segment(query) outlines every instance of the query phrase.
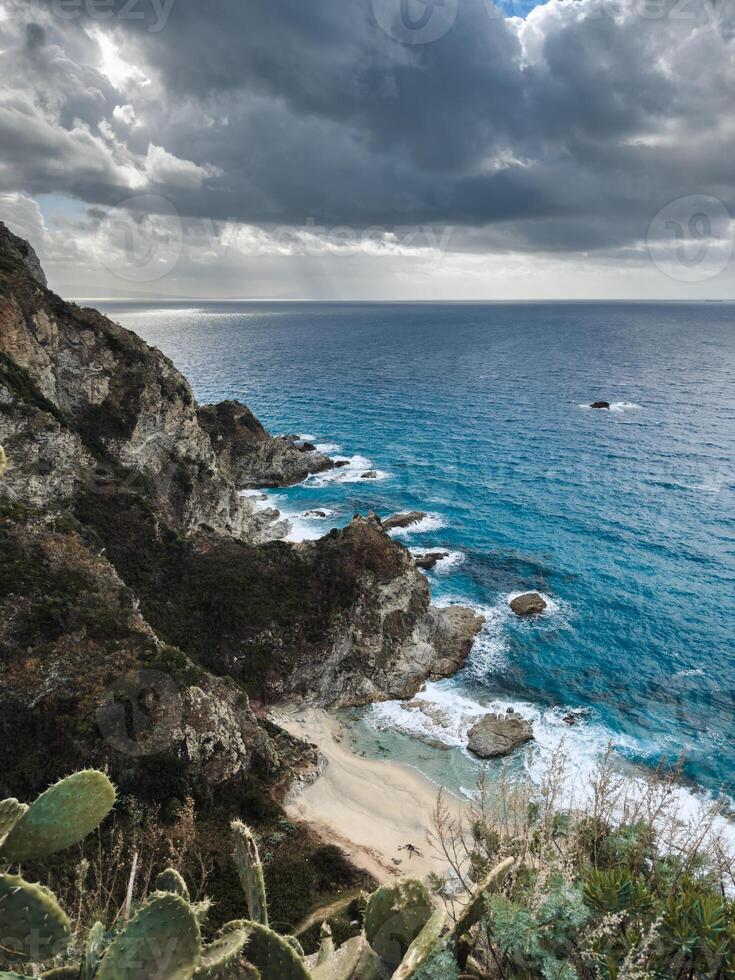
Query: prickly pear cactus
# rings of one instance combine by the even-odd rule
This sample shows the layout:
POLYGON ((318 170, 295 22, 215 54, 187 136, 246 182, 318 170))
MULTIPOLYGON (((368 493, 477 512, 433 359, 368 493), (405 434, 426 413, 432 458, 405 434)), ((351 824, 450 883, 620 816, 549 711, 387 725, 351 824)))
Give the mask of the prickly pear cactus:
POLYGON ((409 947, 431 917, 433 910, 428 890, 421 882, 406 878, 395 885, 380 888, 369 897, 365 913, 365 929, 370 945, 386 963, 394 968, 400 964, 409 947))
POLYGON ((243 949, 249 938, 249 931, 245 928, 224 932, 219 936, 208 946, 202 950, 200 964, 194 975, 195 980, 214 980, 214 978, 225 978, 231 975, 233 966, 237 963, 243 953, 243 949))
POLYGON ((320 945, 316 961, 316 965, 320 965, 333 957, 335 953, 335 949, 332 934, 331 928, 327 922, 323 922, 320 928, 320 945))
POLYGON ((330 957, 321 962, 312 968, 312 980, 378 980, 385 976, 378 955, 370 946, 364 933, 347 941, 330 957))
MULTIPOLYGON (((262 980, 311 980, 304 961, 286 939, 261 924, 253 922, 241 922, 239 926, 249 927, 249 936, 244 955, 260 972, 262 980)), ((223 933, 234 923, 223 926, 223 933)))
POLYGON ((408 980, 412 977, 423 967, 433 954, 437 943, 441 936, 446 918, 446 913, 444 909, 438 909, 432 915, 417 937, 413 941, 400 965, 393 975, 392 980, 408 980))
POLYGON ((101 922, 95 922, 90 929, 87 935, 81 967, 80 976, 81 980, 91 980, 95 976, 98 965, 106 947, 106 935, 104 927, 101 922))
POLYGON ((0 936, 2 940, 0 947, 0 967, 15 964, 25 964, 40 962, 63 951, 71 937, 71 925, 69 919, 59 906, 54 895, 42 886, 30 883, 18 876, 0 873, 0 936))
POLYGON ((452 939, 455 943, 475 925, 482 917, 485 911, 485 896, 495 888, 509 872, 515 863, 514 857, 509 857, 492 869, 483 881, 478 885, 458 919, 452 931, 452 939))
POLYGON ((20 818, 26 811, 29 807, 13 798, 0 801, 0 848, 8 835, 20 818))
POLYGON ((105 773, 93 770, 85 770, 73 774, 61 780, 49 788, 32 803, 9 832, 0 852, 0 857, 12 863, 41 858, 77 843, 98 826, 115 803, 115 789, 105 773))
POLYGON ((188 901, 190 898, 189 891, 185 881, 180 873, 171 867, 159 873, 156 879, 156 890, 162 892, 168 892, 177 894, 188 901))
POLYGON ((234 820, 231 825, 235 841, 234 859, 245 895, 250 920, 268 927, 267 901, 262 867, 256 843, 250 830, 242 821, 234 820))
POLYGON ((201 939, 198 921, 190 905, 180 895, 155 892, 141 907, 122 933, 117 936, 101 960, 95 980, 191 980, 199 964, 201 939))

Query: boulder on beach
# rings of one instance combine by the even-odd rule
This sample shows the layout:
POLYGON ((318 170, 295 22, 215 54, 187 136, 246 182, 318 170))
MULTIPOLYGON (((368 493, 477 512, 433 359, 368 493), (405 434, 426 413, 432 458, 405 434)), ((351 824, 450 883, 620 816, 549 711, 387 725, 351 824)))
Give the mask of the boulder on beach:
POLYGON ((594 409, 610 409, 610 403, 606 401, 596 401, 591 403, 590 407, 594 409))
POLYGON ((405 528, 418 523, 426 518, 427 514, 424 512, 416 511, 396 514, 384 519, 382 522, 383 529, 388 530, 398 528, 405 528))
POLYGON ((531 723, 511 710, 506 715, 488 714, 470 729, 468 736, 468 747, 471 752, 481 758, 494 758, 508 755, 517 748, 533 739, 533 729, 531 723))
POLYGON ((510 607, 515 614, 522 617, 541 614, 547 607, 547 602, 537 593, 533 592, 524 594, 515 598, 510 601, 510 607))
POLYGON ((428 570, 433 569, 439 561, 449 557, 449 552, 438 551, 436 552, 429 552, 415 557, 415 564, 417 568, 428 570))

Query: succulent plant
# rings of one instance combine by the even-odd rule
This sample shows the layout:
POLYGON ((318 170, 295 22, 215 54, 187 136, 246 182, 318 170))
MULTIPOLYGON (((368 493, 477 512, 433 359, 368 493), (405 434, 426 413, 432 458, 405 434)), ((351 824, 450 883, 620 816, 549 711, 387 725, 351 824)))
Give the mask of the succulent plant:
MULTIPOLYGON (((77 843, 95 829, 113 807, 115 800, 115 788, 105 774, 95 770, 84 770, 62 779, 41 794, 16 820, 0 847, 0 860, 13 863, 44 857, 77 843)), ((17 804, 16 800, 4 801, 4 805, 11 804, 17 804)))
POLYGON ((249 932, 247 928, 229 930, 222 933, 208 946, 202 950, 199 965, 194 975, 195 980, 214 980, 214 978, 224 978, 230 976, 233 968, 238 964, 242 957, 244 947, 249 938, 249 932))
POLYGON ((256 843, 252 834, 248 827, 241 820, 234 820, 231 825, 235 842, 234 858, 236 866, 245 895, 250 920, 259 923, 264 926, 268 926, 267 902, 262 866, 256 843))
POLYGON ((400 964, 409 947, 431 917, 433 909, 431 898, 425 886, 419 881, 405 879, 394 885, 380 888, 369 897, 365 913, 365 930, 369 943, 384 962, 394 967, 400 964))
POLYGON ((190 904, 176 893, 156 892, 149 897, 123 931, 114 940, 101 960, 96 974, 97 980, 191 980, 200 962, 201 938, 198 920, 190 904))
POLYGON ((72 933, 70 920, 60 907, 53 894, 41 885, 29 883, 19 876, 8 874, 0 874, 0 934, 2 941, 0 948, 0 966, 18 963, 29 963, 42 962, 63 951, 71 938, 72 933))
POLYGON ((188 901, 190 897, 188 887, 184 879, 180 873, 171 867, 158 874, 156 881, 156 890, 162 892, 176 893, 188 901))
POLYGON ((480 921, 486 910, 485 899, 510 871, 515 863, 515 858, 509 857, 493 868, 481 883, 477 886, 456 922, 452 932, 452 940, 456 942, 480 921))
MULTIPOLYGON (((442 945, 445 913, 433 911, 427 888, 418 881, 404 880, 366 897, 365 931, 336 949, 327 923, 322 926, 320 951, 307 959, 297 937, 280 935, 269 927, 263 871, 255 839, 245 823, 233 821, 234 858, 245 896, 249 918, 227 922, 212 942, 202 947, 200 922, 209 907, 208 900, 193 904, 184 878, 173 868, 164 869, 156 878, 156 890, 141 904, 127 925, 108 934, 103 923, 97 921, 87 932, 80 964, 66 963, 35 975, 76 980, 267 980, 384 980, 391 975, 397 980, 411 979, 442 945)), ((82 771, 56 783, 29 806, 12 799, 0 801, 0 861, 10 863, 42 857, 79 841, 108 814, 115 801, 115 789, 103 772, 82 771)), ((21 937, 2 943, 0 968, 46 964, 68 948, 72 934, 70 921, 50 891, 10 873, 0 874, 0 935, 21 937)), ((15 980, 16 974, 0 972, 0 980, 15 980)))

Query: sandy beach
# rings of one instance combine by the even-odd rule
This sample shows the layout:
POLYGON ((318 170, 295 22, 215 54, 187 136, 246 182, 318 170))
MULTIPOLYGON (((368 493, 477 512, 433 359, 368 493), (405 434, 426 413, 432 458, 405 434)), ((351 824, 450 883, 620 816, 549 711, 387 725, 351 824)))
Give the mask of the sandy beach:
MULTIPOLYGON (((424 879, 430 872, 444 873, 448 868, 426 840, 439 788, 417 771, 399 763, 364 758, 350 751, 339 719, 320 709, 281 708, 270 712, 271 719, 294 735, 317 745, 328 762, 319 778, 291 801, 285 809, 290 816, 307 822, 342 847, 355 864, 366 869, 381 881, 405 874, 424 879), (411 843, 421 850, 422 856, 411 856, 400 847, 411 843)), ((458 815, 465 805, 454 796, 446 794, 446 802, 458 815)))

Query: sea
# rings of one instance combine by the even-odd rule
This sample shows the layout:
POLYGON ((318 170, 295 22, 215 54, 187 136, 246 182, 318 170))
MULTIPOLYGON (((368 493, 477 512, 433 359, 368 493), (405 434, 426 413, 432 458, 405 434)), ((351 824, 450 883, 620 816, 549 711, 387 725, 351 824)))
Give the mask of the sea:
POLYGON ((400 759, 455 792, 472 795, 480 765, 466 750, 467 729, 486 711, 513 709, 533 721, 535 741, 502 765, 541 784, 554 758, 564 757, 575 781, 588 780, 605 752, 632 774, 679 763, 683 797, 735 795, 735 303, 505 303, 485 304, 234 302, 107 303, 104 312, 162 350, 190 380, 200 403, 232 398, 247 402, 272 433, 296 433, 347 465, 268 496, 292 523, 292 540, 313 539, 371 509, 384 516, 409 509, 427 512, 425 520, 395 534, 412 551, 440 550, 448 554, 428 575, 435 603, 473 605, 486 620, 465 668, 452 679, 430 684, 420 697, 433 704, 429 714, 391 701, 346 713, 353 747, 368 756, 400 759), (508 608, 511 597, 533 589, 549 604, 543 616, 521 621, 508 608), (610 402, 609 411, 589 408, 596 399, 610 402))

